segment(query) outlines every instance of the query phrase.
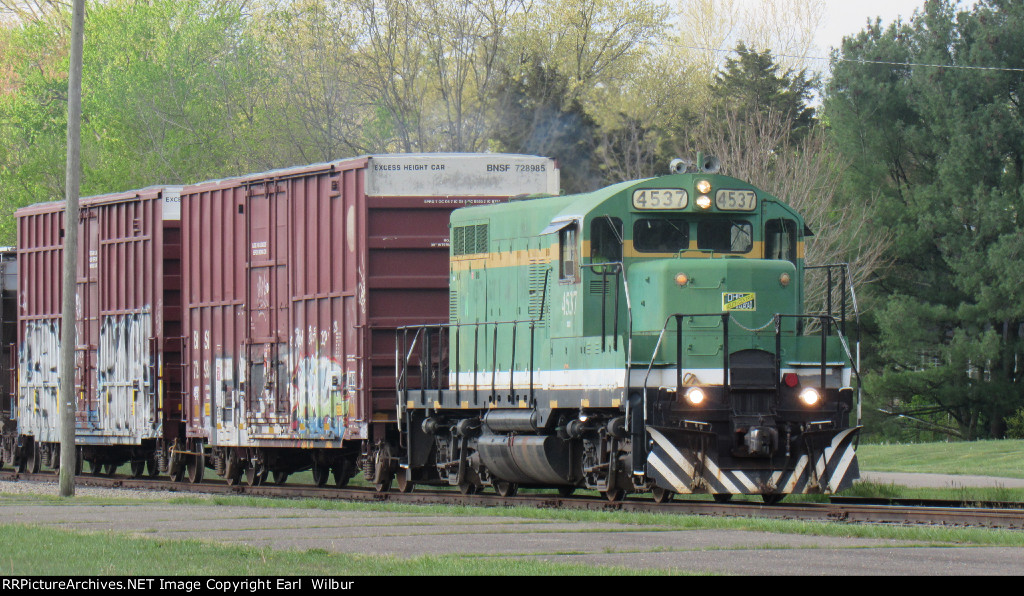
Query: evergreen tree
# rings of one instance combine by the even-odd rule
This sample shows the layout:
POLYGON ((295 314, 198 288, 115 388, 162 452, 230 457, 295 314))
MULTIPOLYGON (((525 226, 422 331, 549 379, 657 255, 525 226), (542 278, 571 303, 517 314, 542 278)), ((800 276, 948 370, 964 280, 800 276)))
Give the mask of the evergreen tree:
POLYGON ((853 37, 846 38, 835 62, 824 108, 839 146, 852 163, 849 191, 878 196, 878 226, 893 232, 895 265, 882 287, 892 296, 877 315, 886 370, 872 385, 884 409, 909 415, 942 432, 962 437, 1003 436, 1005 418, 1024 404, 1021 364, 1024 332, 1024 306, 1019 299, 1024 283, 1018 273, 1024 250, 1021 215, 1024 208, 1024 113, 1019 94, 1024 80, 1023 70, 992 70, 1024 68, 1024 48, 1018 41, 1024 30, 1024 4, 1006 0, 981 0, 971 11, 956 13, 953 0, 931 0, 907 22, 897 22, 883 30, 877 22, 853 37))
POLYGON ((797 141, 805 136, 815 117, 815 109, 809 105, 813 93, 819 84, 817 77, 808 77, 806 69, 795 73, 791 68, 780 74, 780 67, 773 57, 770 49, 760 52, 748 48, 742 41, 736 47, 737 58, 728 58, 724 68, 716 75, 712 88, 712 103, 724 112, 765 115, 773 112, 792 122, 792 140, 797 141))

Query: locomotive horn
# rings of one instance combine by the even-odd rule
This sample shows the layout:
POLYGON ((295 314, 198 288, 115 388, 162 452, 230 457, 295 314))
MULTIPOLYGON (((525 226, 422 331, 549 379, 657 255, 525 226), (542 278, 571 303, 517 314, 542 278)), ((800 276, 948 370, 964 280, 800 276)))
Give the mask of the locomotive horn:
POLYGON ((671 173, 674 174, 686 173, 692 163, 692 162, 678 158, 674 158, 676 159, 671 160, 669 167, 671 173))
POLYGON ((705 156, 702 160, 700 166, 703 173, 710 174, 716 174, 720 169, 720 161, 717 157, 711 156, 705 156))

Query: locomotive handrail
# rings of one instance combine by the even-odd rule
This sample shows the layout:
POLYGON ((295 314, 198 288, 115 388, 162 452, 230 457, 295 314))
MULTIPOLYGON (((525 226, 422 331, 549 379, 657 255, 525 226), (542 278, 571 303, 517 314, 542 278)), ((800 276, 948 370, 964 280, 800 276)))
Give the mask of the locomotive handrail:
MULTIPOLYGON (((832 292, 832 269, 839 268, 842 273, 842 280, 840 285, 844 288, 841 294, 841 306, 843 321, 842 333, 846 335, 846 306, 845 301, 847 288, 849 290, 854 317, 857 327, 856 347, 857 346, 856 362, 859 369, 860 358, 861 328, 859 316, 859 312, 853 280, 853 276, 849 272, 849 263, 837 263, 832 264, 803 267, 807 269, 827 269, 826 308, 827 315, 832 315, 832 306, 831 302, 832 292)), ((858 400, 857 423, 861 424, 862 412, 862 388, 858 382, 858 400)), ((849 347, 845 348, 849 354, 849 347)))
MULTIPOLYGON (((682 392, 683 385, 682 364, 683 327, 682 322, 684 318, 704 317, 720 317, 723 321, 723 393, 728 398, 731 388, 728 341, 731 313, 727 311, 719 313, 675 313, 668 316, 658 336, 644 380, 643 389, 643 399, 644 417, 646 421, 649 415, 648 400, 649 378, 669 324, 672 319, 676 319, 677 347, 676 360, 677 394, 682 392)), ((827 339, 829 326, 835 326, 838 338, 857 381, 859 393, 862 382, 859 372, 859 367, 850 351, 845 335, 839 327, 839 323, 834 316, 828 315, 785 314, 775 313, 773 317, 775 324, 775 380, 776 390, 780 389, 781 375, 781 319, 786 318, 803 319, 808 318, 817 319, 822 323, 821 361, 820 365, 822 390, 826 388, 827 365, 827 339)))
MULTIPOLYGON (((729 375, 728 366, 728 320, 730 316, 729 311, 719 313, 695 313, 691 314, 677 313, 672 314, 667 317, 658 337, 644 378, 643 389, 643 397, 644 421, 648 419, 649 410, 648 405, 648 382, 664 336, 667 330, 669 323, 674 317, 677 321, 677 357, 676 361, 677 383, 677 393, 682 391, 682 320, 686 317, 721 317, 724 323, 723 328, 724 341, 723 348, 723 388, 728 396, 729 375)), ((627 425, 631 418, 627 412, 627 425)))
MULTIPOLYGON (((479 353, 479 331, 481 327, 493 326, 496 343, 498 328, 502 326, 511 326, 514 340, 518 329, 524 325, 529 325, 531 337, 530 342, 530 377, 529 386, 531 399, 534 398, 533 368, 535 352, 535 330, 538 319, 526 319, 522 320, 493 321, 466 323, 448 323, 402 326, 396 328, 396 353, 400 359, 396 363, 396 391, 403 396, 409 391, 407 386, 408 378, 407 370, 422 334, 425 346, 433 328, 438 331, 438 344, 439 350, 437 387, 432 388, 444 392, 443 367, 441 354, 444 344, 444 334, 451 338, 451 330, 455 328, 455 374, 458 375, 460 371, 458 344, 460 336, 459 330, 466 328, 474 328, 474 374, 473 389, 475 398, 480 387, 477 378, 479 366, 475 356, 479 353), (412 343, 408 343, 408 333, 414 331, 412 343), (399 343, 403 339, 407 341, 402 346, 406 349, 398 350, 399 343)), ((493 350, 492 358, 491 387, 492 396, 497 394, 497 350, 493 350)), ((515 350, 513 345, 510 373, 510 392, 514 394, 515 350)), ((420 390, 424 392, 429 389, 427 379, 422 379, 420 390)), ((458 396, 462 390, 456 375, 454 390, 458 396)), ((420 353, 420 365, 429 358, 429 353, 420 353)), ((399 415, 403 405, 399 399, 399 415)))
MULTIPOLYGON (((429 340, 433 330, 437 330, 439 355, 437 387, 428 387, 427 379, 421 379, 421 400, 428 388, 444 392, 442 355, 445 333, 450 340, 453 327, 455 331, 455 380, 454 389, 457 401, 461 401, 460 393, 462 389, 458 376, 461 371, 459 344, 462 328, 473 328, 474 339, 473 388, 475 402, 480 388, 477 376, 480 370, 476 358, 479 353, 479 330, 493 325, 493 344, 497 344, 499 327, 510 326, 512 335, 509 394, 515 395, 515 364, 517 336, 522 325, 528 325, 530 333, 529 376, 528 384, 530 400, 535 401, 535 388, 536 327, 542 322, 546 312, 548 277, 550 273, 549 268, 545 273, 542 296, 537 314, 534 318, 499 321, 444 323, 400 326, 396 328, 396 374, 396 392, 404 398, 398 400, 397 411, 399 419, 406 405, 404 397, 408 395, 408 371, 417 348, 422 340, 424 347, 429 340), (410 331, 414 334, 410 342, 409 335, 410 331)), ((607 266, 613 268, 605 276, 614 276, 622 279, 626 303, 629 338, 626 343, 627 353, 625 360, 625 379, 628 384, 632 348, 632 313, 627 281, 623 273, 624 269, 622 261, 616 262, 581 264, 581 268, 607 266)), ((492 354, 491 371, 491 396, 497 395, 498 354, 495 349, 492 354)), ((613 330, 614 339, 613 350, 618 351, 618 313, 619 288, 616 282, 616 291, 613 330)), ((429 353, 421 352, 419 357, 421 369, 425 359, 429 359, 429 353)), ((602 320, 603 335, 608 331, 602 320)))
MULTIPOLYGON (((633 337, 632 330, 633 326, 632 307, 628 285, 628 280, 625 274, 625 267, 622 261, 585 264, 580 266, 591 267, 613 265, 617 267, 615 273, 617 277, 621 276, 626 305, 627 324, 626 337, 626 352, 624 370, 624 381, 623 385, 624 391, 628 391, 632 359, 632 341, 633 337)), ((614 337, 613 350, 618 351, 618 285, 616 282, 616 296, 614 310, 615 327, 613 331, 614 337)), ((604 345, 604 320, 602 320, 602 352, 604 345)), ((604 294, 602 296, 602 313, 604 310, 604 294)), ((627 404, 627 417, 629 410, 628 399, 627 404)), ((602 284, 603 294, 605 288, 602 284)))

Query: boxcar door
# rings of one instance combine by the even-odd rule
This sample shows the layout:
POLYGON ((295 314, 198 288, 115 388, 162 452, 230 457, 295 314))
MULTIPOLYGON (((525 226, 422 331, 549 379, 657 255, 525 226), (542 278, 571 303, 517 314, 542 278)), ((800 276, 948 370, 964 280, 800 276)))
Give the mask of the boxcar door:
POLYGON ((246 311, 247 315, 246 340, 251 388, 247 393, 247 426, 256 426, 251 431, 258 434, 266 431, 268 425, 289 424, 291 416, 288 400, 289 369, 288 360, 287 306, 288 302, 286 270, 287 256, 287 210, 286 185, 275 180, 250 186, 247 198, 247 229, 249 238, 246 311))
POLYGON ((80 211, 78 266, 78 294, 80 311, 76 317, 78 323, 75 354, 76 384, 78 395, 77 417, 81 420, 83 411, 87 421, 86 428, 95 431, 101 431, 110 427, 109 423, 111 404, 109 400, 99 394, 96 378, 100 319, 100 290, 99 283, 101 223, 98 211, 87 207, 80 211))

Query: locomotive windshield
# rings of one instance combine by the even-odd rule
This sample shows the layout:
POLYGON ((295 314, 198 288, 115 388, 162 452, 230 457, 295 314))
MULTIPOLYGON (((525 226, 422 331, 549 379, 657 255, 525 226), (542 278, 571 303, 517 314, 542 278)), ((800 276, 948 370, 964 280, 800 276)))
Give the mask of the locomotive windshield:
POLYGON ((673 253, 689 249, 689 225, 687 221, 682 219, 658 219, 648 218, 637 220, 634 225, 633 234, 634 248, 640 252, 663 253, 673 253))
POLYGON ((744 220, 728 219, 703 220, 698 224, 697 233, 698 249, 707 250, 723 253, 748 253, 752 248, 752 227, 750 223, 744 220))

